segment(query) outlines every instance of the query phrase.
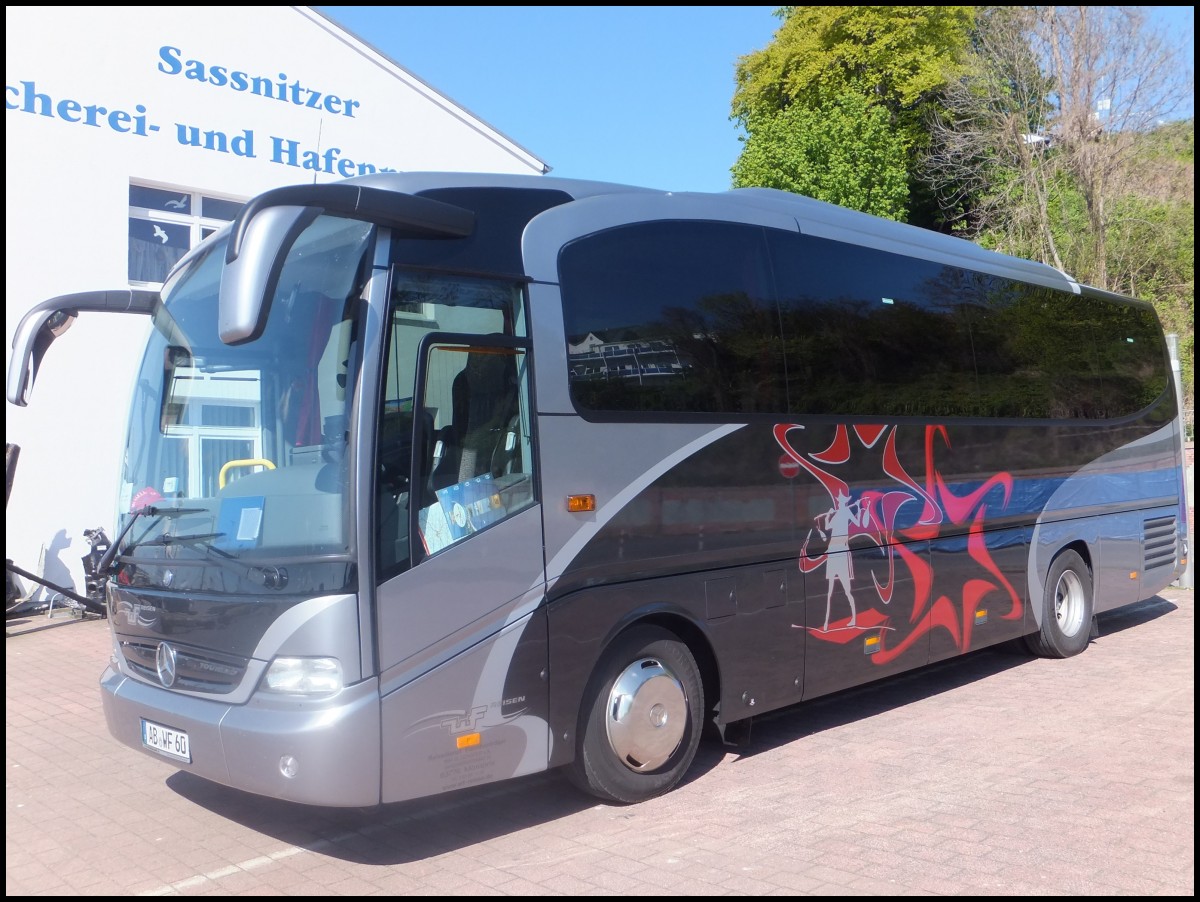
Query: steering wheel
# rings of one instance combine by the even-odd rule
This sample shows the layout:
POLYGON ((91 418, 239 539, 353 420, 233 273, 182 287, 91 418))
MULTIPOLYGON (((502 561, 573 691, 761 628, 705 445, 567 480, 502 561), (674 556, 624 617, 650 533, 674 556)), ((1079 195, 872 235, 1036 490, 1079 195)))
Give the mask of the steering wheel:
POLYGON ((385 488, 397 495, 408 490, 410 481, 409 474, 411 463, 411 440, 402 442, 392 442, 380 447, 378 458, 380 486, 385 488))
POLYGON ((397 495, 409 490, 412 449, 413 418, 410 411, 387 412, 381 421, 378 438, 378 476, 381 489, 385 488, 397 495))

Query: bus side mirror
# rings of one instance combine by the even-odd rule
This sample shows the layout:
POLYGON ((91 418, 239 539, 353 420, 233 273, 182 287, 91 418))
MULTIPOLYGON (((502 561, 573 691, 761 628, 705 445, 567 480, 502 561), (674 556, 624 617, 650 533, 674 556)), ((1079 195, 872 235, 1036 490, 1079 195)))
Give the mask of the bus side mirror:
POLYGON ((14 334, 12 355, 9 362, 6 388, 8 401, 17 406, 26 406, 41 362, 51 343, 70 328, 79 312, 86 311, 151 314, 159 302, 159 295, 155 290, 121 290, 84 292, 60 296, 41 302, 26 313, 14 334))
POLYGON ((365 185, 346 182, 282 187, 263 192, 242 207, 231 227, 221 279, 218 324, 219 339, 231 346, 256 339, 262 332, 286 257, 297 238, 321 213, 393 228, 393 238, 449 239, 467 237, 476 227, 473 212, 435 200, 365 185))
POLYGON ((312 207, 279 205, 245 209, 240 213, 229 242, 221 277, 218 313, 218 335, 226 345, 236 345, 256 339, 265 326, 269 306, 268 301, 274 294, 286 254, 298 236, 321 211, 312 207))

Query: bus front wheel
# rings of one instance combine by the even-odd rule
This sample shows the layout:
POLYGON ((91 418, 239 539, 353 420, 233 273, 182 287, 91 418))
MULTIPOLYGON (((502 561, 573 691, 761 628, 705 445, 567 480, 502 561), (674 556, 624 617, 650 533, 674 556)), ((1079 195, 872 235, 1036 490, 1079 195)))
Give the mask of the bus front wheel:
POLYGON ((641 625, 620 636, 602 658, 589 686, 581 716, 575 759, 567 769, 568 778, 580 789, 602 799, 623 804, 636 803, 667 792, 681 780, 695 757, 702 727, 703 687, 697 663, 689 649, 667 630, 641 625))
POLYGON ((1090 640, 1093 616, 1093 583, 1090 571, 1082 557, 1075 550, 1066 550, 1055 559, 1047 575, 1043 596, 1042 623, 1039 631, 1026 637, 1026 643, 1033 653, 1042 657, 1063 658, 1078 654, 1086 648, 1090 640))

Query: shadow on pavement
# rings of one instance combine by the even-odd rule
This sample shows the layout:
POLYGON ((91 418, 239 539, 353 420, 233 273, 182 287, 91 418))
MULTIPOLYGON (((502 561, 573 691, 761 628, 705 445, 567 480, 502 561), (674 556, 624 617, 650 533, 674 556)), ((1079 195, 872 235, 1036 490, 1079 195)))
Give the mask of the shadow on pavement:
MULTIPOLYGON (((785 708, 756 719, 748 748, 738 751, 739 757, 750 756, 776 746, 910 704, 1035 661, 1018 639, 915 670, 785 708)), ((1106 636, 1153 621, 1176 610, 1178 606, 1161 595, 1098 615, 1099 642, 1106 636)))
POLYGON ((301 805, 247 794, 180 771, 166 780, 169 788, 198 805, 249 828, 289 844, 343 860, 372 865, 393 865, 431 858, 562 818, 599 803, 579 793, 556 773, 545 773, 412 801, 388 804, 372 808, 327 808, 301 805))
POLYGON ((1100 636, 1111 635, 1153 621, 1178 609, 1177 604, 1162 596, 1155 596, 1147 600, 1099 615, 1098 620, 1100 636))

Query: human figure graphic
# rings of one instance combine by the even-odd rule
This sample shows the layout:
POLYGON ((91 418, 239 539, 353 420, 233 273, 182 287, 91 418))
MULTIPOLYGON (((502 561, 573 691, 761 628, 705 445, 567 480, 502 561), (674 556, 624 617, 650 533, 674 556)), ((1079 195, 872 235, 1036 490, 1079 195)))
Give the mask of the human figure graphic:
POLYGON ((851 591, 852 563, 848 540, 851 526, 866 526, 870 518, 869 509, 862 506, 860 502, 850 503, 846 489, 839 489, 833 508, 817 518, 818 524, 828 536, 827 555, 825 564, 828 587, 826 613, 823 631, 828 632, 832 599, 835 583, 840 583, 849 602, 851 615, 847 627, 856 626, 856 605, 851 591))

